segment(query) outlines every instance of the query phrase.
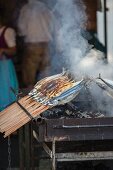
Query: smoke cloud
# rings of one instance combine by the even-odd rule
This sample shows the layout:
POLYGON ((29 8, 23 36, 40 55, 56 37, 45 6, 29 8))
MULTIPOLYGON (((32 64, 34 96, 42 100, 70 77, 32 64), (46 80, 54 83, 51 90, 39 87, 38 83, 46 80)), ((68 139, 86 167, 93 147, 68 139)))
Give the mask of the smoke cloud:
MULTIPOLYGON (((57 39, 56 41, 60 51, 60 56, 58 56, 60 60, 63 60, 63 66, 72 70, 76 67, 86 53, 89 47, 90 48, 88 43, 81 35, 81 29, 85 24, 87 18, 85 14, 85 7, 81 1, 75 0, 77 1, 69 0, 71 1, 65 0, 61 0, 63 1, 58 0, 56 5, 53 11, 54 14, 57 19, 57 24, 55 25, 58 25, 57 34, 57 39)), ((77 72, 77 70, 74 71, 77 72)))
MULTIPOLYGON (((93 48, 92 47, 85 38, 82 37, 81 32, 85 29, 85 25, 87 20, 87 17, 85 11, 85 7, 82 1, 78 0, 58 0, 56 5, 53 11, 56 17, 59 22, 59 28, 57 34, 57 43, 59 44, 60 48, 60 54, 59 58, 63 60, 63 66, 70 70, 75 77, 75 79, 79 77, 80 78, 84 76, 87 76, 95 78, 98 77, 99 73, 101 74, 103 78, 113 79, 113 69, 111 63, 105 64, 104 58, 104 54, 101 52, 93 48)), ((95 100, 96 104, 97 102, 98 109, 107 113, 107 116, 111 115, 112 105, 113 99, 108 96, 96 85, 92 83, 92 84, 89 90, 90 90, 91 94, 95 100)))
POLYGON ((61 52, 62 56, 61 56, 65 63, 67 68, 76 75, 82 75, 80 76, 87 75, 97 77, 100 72, 103 77, 111 78, 112 79, 113 78, 112 73, 113 70, 111 65, 109 64, 105 64, 104 59, 104 54, 96 49, 92 49, 92 46, 88 44, 87 40, 83 38, 81 34, 82 30, 85 30, 85 26, 87 19, 87 17, 85 11, 85 7, 82 1, 80 0, 58 0, 56 5, 54 9, 54 12, 60 24, 60 27, 57 34, 58 42, 60 44, 61 52))

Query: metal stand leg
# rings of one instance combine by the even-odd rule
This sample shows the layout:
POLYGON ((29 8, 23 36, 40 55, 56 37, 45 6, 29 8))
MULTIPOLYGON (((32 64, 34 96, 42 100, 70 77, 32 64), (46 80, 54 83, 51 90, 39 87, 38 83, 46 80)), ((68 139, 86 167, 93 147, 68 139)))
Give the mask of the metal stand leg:
POLYGON ((20 166, 20 170, 24 170, 24 153, 23 140, 24 140, 23 137, 24 137, 23 134, 23 126, 20 130, 19 128, 19 154, 20 166))
POLYGON ((31 155, 31 170, 34 170, 35 169, 34 165, 35 167, 34 162, 34 149, 33 136, 33 132, 32 123, 30 129, 31 133, 30 131, 31 137, 30 135, 31 140, 30 141, 31 155))
POLYGON ((29 135, 30 131, 30 125, 28 124, 26 125, 25 126, 25 157, 26 161, 25 159, 26 167, 27 168, 25 169, 30 170, 30 133, 29 135))
POLYGON ((53 139, 52 146, 52 170, 56 170, 56 166, 55 153, 55 139, 53 139))

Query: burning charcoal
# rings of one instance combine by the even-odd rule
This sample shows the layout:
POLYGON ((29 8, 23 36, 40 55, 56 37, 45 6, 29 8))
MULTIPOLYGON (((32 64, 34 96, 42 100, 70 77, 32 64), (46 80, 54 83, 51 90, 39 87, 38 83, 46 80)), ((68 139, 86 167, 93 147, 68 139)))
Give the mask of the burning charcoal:
POLYGON ((76 111, 78 107, 71 102, 68 103, 68 104, 71 108, 72 109, 75 111, 75 109, 76 111))
POLYGON ((95 117, 105 117, 105 115, 100 112, 96 112, 98 113, 95 113, 95 117))
POLYGON ((66 114, 68 115, 72 115, 74 113, 72 111, 66 110, 66 114))
POLYGON ((81 115, 85 118, 91 118, 90 114, 89 116, 87 110, 86 112, 82 112, 81 115))

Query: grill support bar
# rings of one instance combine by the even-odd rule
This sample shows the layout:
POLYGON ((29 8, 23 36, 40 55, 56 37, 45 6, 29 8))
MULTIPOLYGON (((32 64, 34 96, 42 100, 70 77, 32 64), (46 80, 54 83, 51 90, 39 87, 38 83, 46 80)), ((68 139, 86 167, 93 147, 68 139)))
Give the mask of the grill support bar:
POLYGON ((52 170, 56 170, 56 158, 55 145, 55 139, 54 137, 52 144, 52 170))
POLYGON ((50 149, 45 143, 46 142, 39 142, 38 135, 33 129, 33 135, 35 138, 41 145, 45 151, 50 157, 52 161, 52 170, 56 170, 56 159, 55 146, 55 138, 53 139, 52 146, 52 152, 50 149))
MULTIPOLYGON (((52 150, 44 143, 46 142, 41 142, 43 148, 50 157, 52 161, 52 170, 56 170, 57 161, 58 162, 73 161, 82 161, 97 160, 113 160, 113 151, 100 151, 84 152, 76 152, 70 153, 72 152, 68 153, 56 153, 56 143, 55 138, 53 138, 52 145, 52 150)), ((39 142, 38 135, 34 130, 33 133, 33 134, 37 141, 39 142)))
POLYGON ((49 147, 44 143, 46 142, 39 142, 38 135, 33 129, 33 135, 37 141, 38 141, 45 151, 49 156, 51 159, 52 157, 52 152, 49 147))
POLYGON ((105 124, 106 125, 102 124, 104 125, 78 125, 68 126, 64 125, 60 126, 53 126, 54 129, 62 129, 60 128, 65 129, 78 128, 100 128, 105 127, 103 128, 108 127, 113 127, 113 123, 112 125, 107 124, 109 125, 105 124))
POLYGON ((56 156, 57 161, 61 162, 70 161, 82 161, 97 160, 113 160, 113 151, 103 151, 99 152, 86 152, 70 153, 57 153, 56 156))

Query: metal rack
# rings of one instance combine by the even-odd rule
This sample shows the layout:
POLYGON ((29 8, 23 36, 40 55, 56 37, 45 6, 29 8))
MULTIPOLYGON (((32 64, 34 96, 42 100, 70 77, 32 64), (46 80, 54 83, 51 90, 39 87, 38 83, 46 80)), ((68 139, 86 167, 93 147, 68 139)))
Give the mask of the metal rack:
POLYGON ((99 118, 91 119, 85 118, 87 119, 50 119, 52 120, 45 119, 38 127, 35 124, 33 130, 34 128, 33 134, 37 141, 38 141, 49 156, 52 161, 52 170, 56 170, 57 166, 57 162, 74 161, 78 161, 99 160, 112 160, 113 158, 113 152, 112 148, 113 136, 112 132, 113 130, 113 118, 99 118), (96 148, 93 143, 93 149, 92 151, 92 146, 90 147, 86 145, 89 144, 93 141, 95 141, 96 148), (79 147, 75 144, 81 143, 81 142, 85 142, 85 145, 83 149, 82 147, 83 143, 79 147), (101 150, 98 146, 98 142, 102 142, 101 150), (67 148, 69 148, 68 152, 67 148), (69 147, 72 146, 72 148, 69 147), (73 146, 71 145, 74 144, 73 146))

